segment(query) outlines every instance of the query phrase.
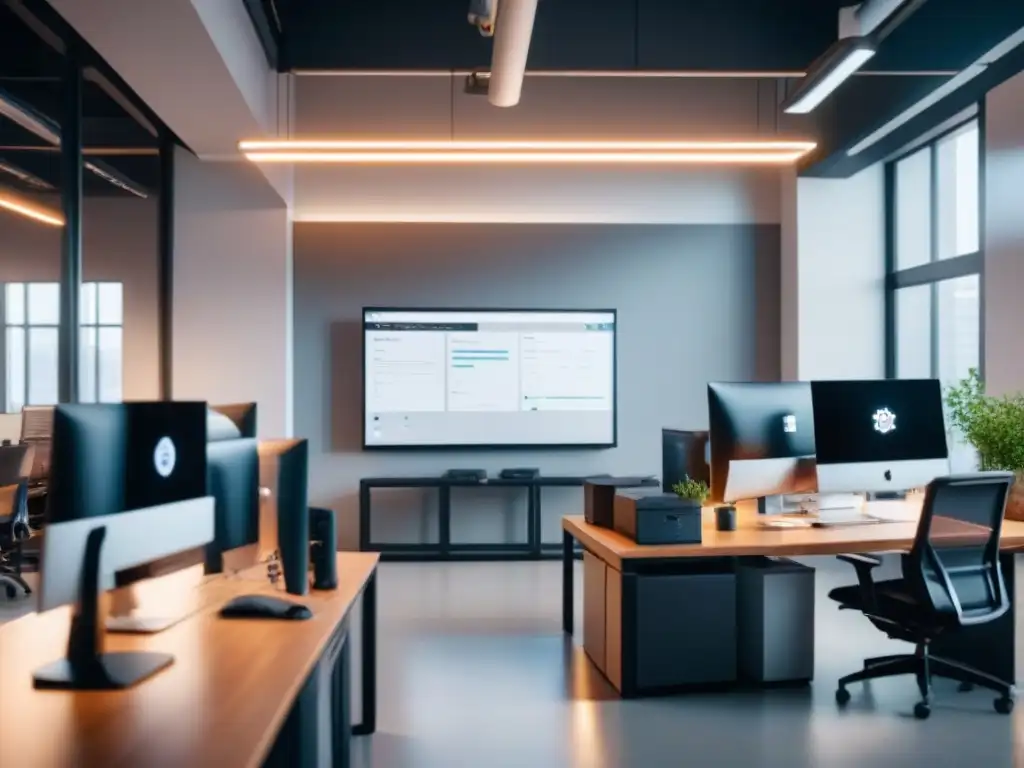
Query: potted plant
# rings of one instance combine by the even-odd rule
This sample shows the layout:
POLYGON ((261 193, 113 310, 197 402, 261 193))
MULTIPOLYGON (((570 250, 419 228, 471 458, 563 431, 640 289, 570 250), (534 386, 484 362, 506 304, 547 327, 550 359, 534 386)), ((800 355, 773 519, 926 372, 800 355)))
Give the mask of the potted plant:
POLYGON ((707 484, 702 481, 692 479, 688 476, 684 476, 683 480, 674 484, 671 490, 681 499, 691 501, 693 506, 701 507, 709 494, 709 488, 707 484))
POLYGON ((1010 471, 1015 473, 1017 480, 1012 487, 1007 501, 1005 518, 1024 521, 1024 394, 997 396, 987 395, 977 370, 971 369, 967 378, 948 390, 945 399, 952 423, 978 454, 979 468, 984 471, 1010 471))

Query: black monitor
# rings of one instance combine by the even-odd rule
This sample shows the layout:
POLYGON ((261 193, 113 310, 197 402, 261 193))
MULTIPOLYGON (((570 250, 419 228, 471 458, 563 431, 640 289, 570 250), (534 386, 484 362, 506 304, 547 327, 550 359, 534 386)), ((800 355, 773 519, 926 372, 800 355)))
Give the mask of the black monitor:
POLYGON ((711 458, 711 500, 729 502, 778 495, 813 491, 815 481, 813 467, 815 448, 810 386, 802 382, 780 383, 716 383, 708 384, 708 394, 711 458))
POLYGON ((121 575, 138 570, 140 579, 148 576, 145 565, 186 552, 202 552, 214 535, 214 503, 206 494, 206 404, 189 402, 140 403, 57 406, 54 416, 50 486, 48 497, 48 524, 43 541, 38 608, 41 612, 69 604, 74 606, 66 657, 34 673, 34 684, 41 688, 110 689, 126 687, 166 667, 173 659, 165 653, 103 653, 107 606, 100 594, 116 585, 121 575))
POLYGON ((253 438, 237 438, 209 442, 206 449, 208 482, 206 492, 215 499, 215 539, 207 548, 205 570, 207 574, 241 570, 256 565, 259 559, 260 471, 257 441, 253 438))
POLYGON ((108 515, 206 496, 206 404, 199 402, 60 405, 53 414, 53 441, 47 502, 47 516, 49 524, 108 515))
POLYGON ((693 431, 662 428, 662 488, 669 492, 674 485, 688 478, 710 484, 708 442, 708 431, 693 431))
POLYGON ((948 449, 940 381, 933 379, 851 380, 817 381, 811 383, 819 492, 823 494, 901 491, 924 486, 936 477, 949 474, 948 449))

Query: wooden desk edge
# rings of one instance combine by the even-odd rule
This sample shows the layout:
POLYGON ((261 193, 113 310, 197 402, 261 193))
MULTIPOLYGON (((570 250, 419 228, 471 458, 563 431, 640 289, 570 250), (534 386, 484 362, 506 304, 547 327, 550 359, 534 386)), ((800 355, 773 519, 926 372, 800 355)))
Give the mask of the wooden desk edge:
MULTIPOLYGON (((871 526, 827 529, 833 532, 844 532, 846 536, 829 540, 817 529, 806 528, 782 531, 744 527, 723 536, 737 536, 735 542, 679 545, 639 545, 613 530, 591 526, 580 514, 562 517, 562 528, 571 534, 586 549, 610 565, 621 570, 622 560, 656 559, 678 559, 694 557, 823 556, 851 553, 905 551, 909 549, 914 537, 905 535, 886 537, 863 535, 887 529, 871 526), (809 534, 811 541, 781 541, 781 536, 797 532, 809 534), (742 537, 744 533, 749 534, 745 542, 742 537)), ((1004 534, 1001 552, 1015 552, 1024 550, 1024 522, 1005 521, 1004 526, 1009 525, 1011 532, 1009 538, 1004 534)), ((913 520, 908 522, 879 523, 878 526, 900 526, 917 525, 913 520)))
MULTIPOLYGON (((281 683, 275 693, 276 705, 261 726, 258 736, 252 734, 247 742, 236 743, 239 765, 257 767, 266 759, 294 704, 339 627, 346 624, 378 568, 381 554, 373 552, 337 552, 339 587, 335 590, 311 590, 305 595, 292 595, 270 585, 263 576, 265 565, 233 576, 214 577, 194 589, 210 589, 210 593, 201 597, 198 606, 181 622, 165 631, 169 635, 191 622, 208 622, 226 601, 240 594, 265 594, 306 603, 316 616, 322 611, 338 614, 312 645, 311 650, 297 667, 293 677, 281 683)), ((44 614, 32 613, 0 626, 0 639, 22 636, 21 640, 41 631, 66 633, 66 621, 70 620, 70 609, 64 607, 44 614)), ((116 650, 146 647, 152 642, 158 651, 163 632, 155 635, 111 635, 116 650)), ((28 675, 32 665, 43 660, 30 659, 19 663, 19 673, 28 675)), ((29 691, 30 695, 76 697, 84 694, 29 691)), ((49 637, 46 646, 57 645, 49 637)), ((122 694, 130 697, 134 689, 130 689, 122 694)), ((4 753, 2 740, 0 740, 0 754, 4 753)))

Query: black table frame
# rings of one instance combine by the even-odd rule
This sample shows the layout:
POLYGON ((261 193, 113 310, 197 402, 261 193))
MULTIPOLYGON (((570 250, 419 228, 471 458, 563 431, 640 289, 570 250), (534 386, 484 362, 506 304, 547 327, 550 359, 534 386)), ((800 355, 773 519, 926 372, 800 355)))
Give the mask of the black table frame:
POLYGON ((560 555, 560 543, 541 541, 541 490, 547 487, 582 487, 591 476, 543 476, 507 479, 489 478, 484 482, 454 480, 438 476, 422 477, 373 477, 361 479, 359 501, 360 551, 380 551, 383 561, 434 561, 457 560, 495 561, 557 559, 560 555), (453 488, 523 488, 527 494, 527 541, 520 543, 452 543, 451 538, 451 492, 453 488), (434 543, 403 544, 373 541, 371 526, 372 516, 371 493, 373 489, 399 489, 404 488, 437 489, 439 494, 438 517, 438 541, 434 543))

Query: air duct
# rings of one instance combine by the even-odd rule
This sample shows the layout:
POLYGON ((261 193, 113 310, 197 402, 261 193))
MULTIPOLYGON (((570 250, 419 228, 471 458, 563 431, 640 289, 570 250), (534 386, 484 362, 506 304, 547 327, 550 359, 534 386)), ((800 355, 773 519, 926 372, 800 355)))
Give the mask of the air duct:
POLYGON ((511 107, 519 103, 525 74, 538 0, 496 0, 497 12, 494 25, 494 38, 491 71, 488 86, 488 101, 496 107, 511 107))

